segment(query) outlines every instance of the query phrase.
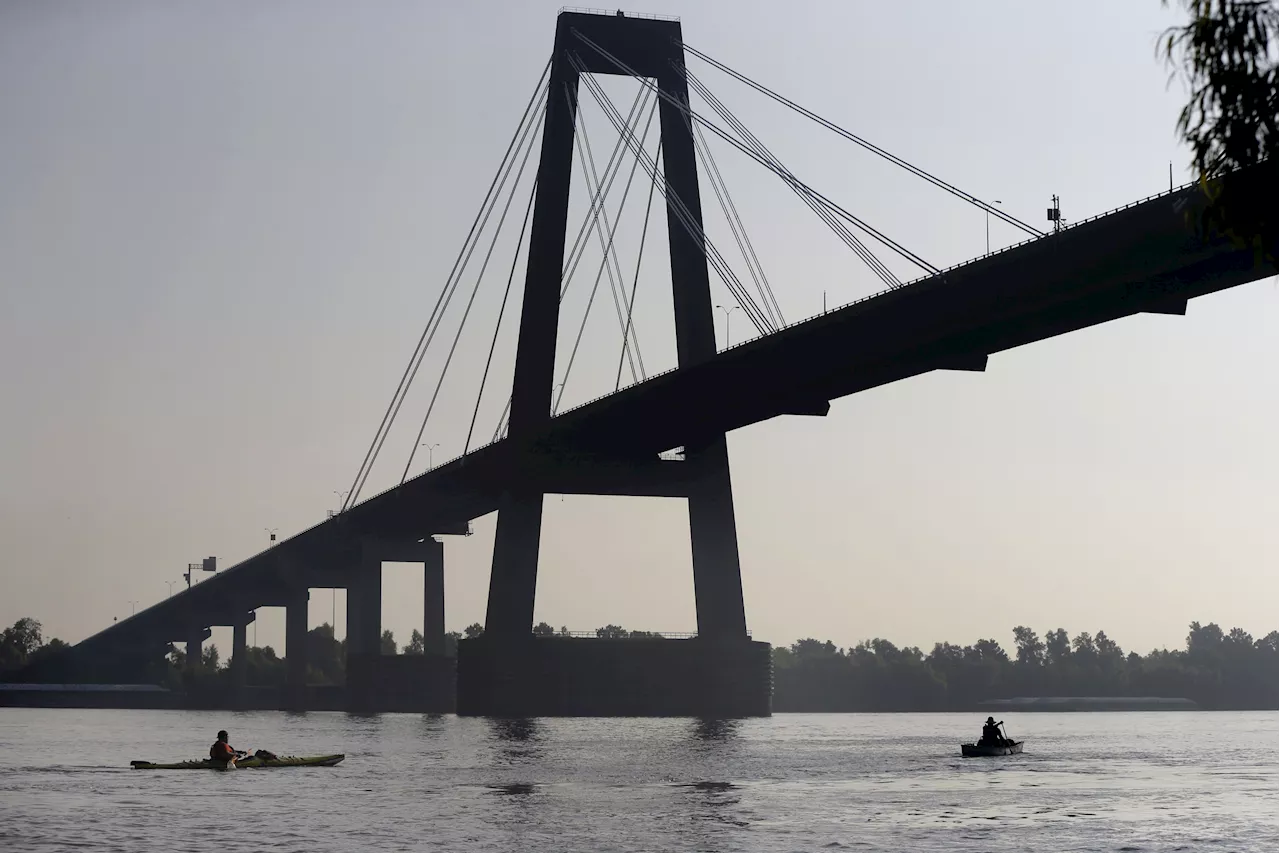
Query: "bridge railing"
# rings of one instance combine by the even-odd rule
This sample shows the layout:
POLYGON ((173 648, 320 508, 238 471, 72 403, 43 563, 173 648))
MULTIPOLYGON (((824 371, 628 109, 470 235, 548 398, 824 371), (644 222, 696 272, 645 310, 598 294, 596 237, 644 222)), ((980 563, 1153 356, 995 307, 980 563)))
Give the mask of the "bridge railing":
MULTIPOLYGON (((616 16, 621 9, 608 10, 596 8, 564 6, 559 8, 558 13, 570 13, 589 14, 609 16, 616 16)), ((635 18, 668 21, 677 21, 681 19, 676 16, 650 13, 624 11, 624 16, 628 18, 635 18)))

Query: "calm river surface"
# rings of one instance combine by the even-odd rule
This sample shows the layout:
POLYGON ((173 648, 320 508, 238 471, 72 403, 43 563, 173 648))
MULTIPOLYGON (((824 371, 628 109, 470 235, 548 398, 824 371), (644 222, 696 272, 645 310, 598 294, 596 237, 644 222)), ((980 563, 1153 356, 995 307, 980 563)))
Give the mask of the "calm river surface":
POLYGON ((1276 713, 1121 713, 1027 714, 1005 718, 1011 733, 1028 741, 1025 755, 1000 759, 961 759, 957 745, 980 734, 981 715, 778 715, 770 719, 719 723, 680 719, 549 719, 515 722, 438 716, 0 709, 0 851, 412 851, 879 851, 1273 851, 1277 850, 1278 718, 1276 713), (132 771, 130 759, 166 761, 203 756, 219 728, 230 729, 233 745, 290 754, 347 753, 337 768, 254 771, 132 771))

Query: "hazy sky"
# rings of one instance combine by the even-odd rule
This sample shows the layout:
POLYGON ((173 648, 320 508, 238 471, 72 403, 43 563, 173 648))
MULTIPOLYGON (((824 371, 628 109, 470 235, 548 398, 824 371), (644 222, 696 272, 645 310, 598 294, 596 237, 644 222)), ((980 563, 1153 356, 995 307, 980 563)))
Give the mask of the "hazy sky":
MULTIPOLYGON (((0 5, 0 424, 0 625, 30 614, 71 642, 165 596, 188 562, 213 553, 227 567, 266 546, 266 527, 288 536, 321 520, 350 482, 552 46, 554 2, 9 2, 0 5)), ((1140 316, 994 356, 985 374, 937 373, 837 401, 826 419, 783 418, 730 435, 749 627, 775 644, 810 635, 846 645, 875 636, 920 646, 992 636, 1012 648, 1012 625, 1107 632, 1127 649, 1181 644, 1191 619, 1266 632, 1277 627, 1277 292, 1274 278, 1192 302, 1186 317, 1140 316)), ((668 2, 652 11, 680 15, 688 43, 1039 228, 1053 193, 1074 221, 1168 188, 1170 159, 1181 184, 1188 156, 1173 133, 1184 92, 1153 54, 1157 33, 1177 18, 1158 2, 668 2)), ((677 500, 547 497, 536 618, 582 630, 609 623, 654 630, 695 628, 686 508, 677 500)), ((984 252, 983 215, 696 62, 690 67, 802 178, 940 267, 984 252)), ((712 146, 788 322, 877 291, 880 283, 776 179, 723 144, 712 146)), ((461 453, 525 198, 520 191, 425 437, 436 463, 461 453)), ((447 623, 454 629, 483 619, 494 519, 479 519, 472 538, 446 540, 447 623)), ((641 272, 636 323, 649 373, 674 365, 664 227, 654 228, 641 272)), ((612 390, 620 337, 603 288, 565 394, 566 407, 612 390)), ((473 278, 468 278, 365 494, 397 482, 473 278)), ((403 641, 421 619, 421 578, 407 566, 386 567, 383 622, 403 641)), ((509 386, 515 314, 509 311, 479 420, 483 441, 492 435, 509 386)), ((570 348, 601 255, 596 247, 576 275, 561 318, 562 353, 570 348)), ((644 188, 638 184, 619 229, 624 275, 633 275, 644 188)), ((600 169, 616 137, 593 105, 583 113, 600 169)), ((703 176, 711 239, 732 259, 734 246, 703 176)), ((283 645, 283 610, 261 612, 257 642, 283 645)), ((329 620, 331 592, 312 591, 311 624, 329 620)), ((625 111, 638 84, 613 78, 607 89, 625 111)), ((1012 227, 991 222, 993 249, 1022 239, 1012 227)), ((740 311, 728 319, 733 342, 750 331, 740 311)), ((716 303, 733 299, 714 279, 716 303)))

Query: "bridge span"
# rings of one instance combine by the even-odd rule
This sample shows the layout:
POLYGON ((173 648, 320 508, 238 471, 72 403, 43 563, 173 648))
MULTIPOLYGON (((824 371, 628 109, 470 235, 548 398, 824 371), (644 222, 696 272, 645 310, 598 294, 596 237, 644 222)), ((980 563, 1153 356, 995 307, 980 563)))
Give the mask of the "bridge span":
MULTIPOLYGON (((705 246, 672 237, 671 262, 681 366, 551 418, 543 393, 514 397, 510 435, 405 482, 84 640, 70 652, 80 672, 119 681, 178 642, 197 657, 212 625, 233 627, 232 680, 242 690, 247 626, 260 606, 286 607, 287 705, 305 707, 307 604, 310 588, 347 588, 347 649, 353 708, 369 704, 379 650, 382 561, 422 562, 427 579, 424 633, 429 659, 444 653, 443 547, 435 537, 467 534, 471 519, 500 512, 485 639, 463 654, 465 706, 477 713, 530 711, 499 694, 516 675, 498 659, 518 660, 530 634, 542 498, 545 493, 671 497, 689 501, 701 648, 747 644, 724 433, 781 416, 823 417, 832 400, 936 370, 984 371, 992 354, 1139 313, 1184 314, 1189 300, 1277 274, 1276 264, 1197 229, 1205 194, 1193 186, 1164 193, 791 325, 717 353, 711 331, 705 246), (663 452, 685 448, 683 460, 663 452)), ((565 237, 563 201, 550 188, 567 185, 574 122, 554 98, 548 101, 515 387, 551 388, 547 351, 554 355, 556 308, 565 237)), ((566 13, 560 15, 550 80, 577 88, 579 72, 618 73, 607 66, 565 65, 560 48, 587 43, 658 80, 659 88, 687 98, 683 67, 658 61, 683 52, 679 22, 566 13)), ((701 220, 690 124, 663 103, 662 140, 668 188, 701 220)), ((1224 179, 1251 193, 1275 195, 1247 170, 1224 179)), ((762 665, 757 651, 742 652, 743 679, 758 679, 762 665)), ((768 713, 767 696, 744 700, 743 713, 768 713)), ((453 673, 442 665, 430 676, 443 685, 453 673)), ((660 712, 694 712, 703 706, 675 704, 660 712)), ((609 667, 604 659, 580 666, 609 667)), ((556 712, 544 703, 532 712, 556 712)))

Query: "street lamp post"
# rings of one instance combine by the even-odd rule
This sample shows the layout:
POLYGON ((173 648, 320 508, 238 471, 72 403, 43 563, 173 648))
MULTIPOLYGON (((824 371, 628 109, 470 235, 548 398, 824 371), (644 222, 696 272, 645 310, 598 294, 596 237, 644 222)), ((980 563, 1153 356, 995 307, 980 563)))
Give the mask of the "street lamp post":
POLYGON ((129 602, 131 605, 131 615, 136 615, 136 606, 138 602, 137 600, 130 600, 129 602))
POLYGON ((438 443, 422 443, 420 446, 427 448, 429 457, 428 470, 432 469, 434 467, 433 462, 433 450, 441 445, 438 443))
POLYGON ((275 542, 277 538, 276 534, 278 529, 279 528, 263 528, 269 535, 269 542, 275 542))
MULTIPOLYGON (((989 227, 990 215, 990 211, 989 207, 986 211, 986 253, 990 255, 990 231, 989 227)), ((1002 201, 993 199, 992 204, 998 205, 1002 204, 1002 201)))
POLYGON ((729 323, 730 315, 735 311, 741 310, 740 305, 734 305, 731 309, 720 305, 714 306, 725 313, 726 321, 726 336, 725 345, 727 349, 731 342, 729 337, 730 331, 730 327, 729 323))
POLYGON ((172 597, 172 592, 173 586, 177 581, 170 580, 165 582, 168 586, 169 593, 169 597, 172 597))

